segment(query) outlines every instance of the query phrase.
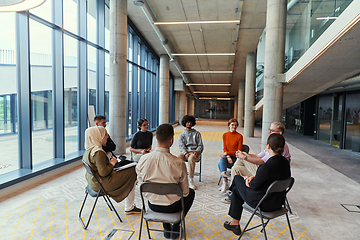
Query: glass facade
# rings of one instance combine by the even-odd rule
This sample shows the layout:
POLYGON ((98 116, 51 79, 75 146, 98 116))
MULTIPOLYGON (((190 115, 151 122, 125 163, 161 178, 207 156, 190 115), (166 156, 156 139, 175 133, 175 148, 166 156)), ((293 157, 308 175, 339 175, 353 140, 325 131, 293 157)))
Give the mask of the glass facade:
MULTIPOLYGON (((73 160, 82 155, 87 110, 86 105, 94 105, 97 114, 103 114, 109 118, 110 72, 110 59, 109 0, 70 0, 54 1, 48 0, 43 5, 28 12, 10 13, 0 13, 0 85, 0 138, 2 154, 0 158, 0 185, 12 179, 15 175, 20 177, 24 174, 31 174, 68 160, 73 160), (18 172, 14 175, 11 171, 26 170, 18 172)), ((149 46, 134 25, 128 25, 128 101, 127 110, 128 137, 135 133, 137 119, 144 117, 149 120, 150 130, 154 130, 158 124, 159 58, 149 46)), ((174 118, 174 101, 170 107, 172 111, 170 119, 174 118)), ((172 88, 169 94, 174 95, 172 88)))
POLYGON ((353 151, 360 152, 360 105, 359 101, 360 97, 360 92, 351 92, 353 93, 348 93, 346 96, 346 109, 345 113, 346 119, 346 132, 345 149, 350 149, 353 151))
POLYGON ((287 44, 285 58, 285 70, 290 69, 294 64, 309 48, 349 5, 353 0, 345 0, 341 1, 335 0, 323 0, 317 1, 299 0, 288 10, 287 17, 287 44))
POLYGON ((194 113, 195 117, 199 118, 212 119, 219 119, 228 120, 233 117, 234 101, 232 100, 213 100, 207 99, 201 100, 195 99, 195 104, 194 113))

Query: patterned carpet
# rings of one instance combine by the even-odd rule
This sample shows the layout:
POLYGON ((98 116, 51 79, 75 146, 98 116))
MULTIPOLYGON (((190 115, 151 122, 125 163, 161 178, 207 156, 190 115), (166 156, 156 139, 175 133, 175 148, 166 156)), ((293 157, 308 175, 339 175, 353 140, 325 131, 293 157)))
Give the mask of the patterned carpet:
MULTIPOLYGON (((43 201, 40 199, 35 199, 27 203, 22 207, 9 211, 6 215, 1 218, 0 239, 35 239, 39 240, 48 239, 126 239, 137 239, 139 231, 140 221, 139 214, 129 215, 125 215, 122 207, 118 205, 117 209, 124 223, 119 222, 115 214, 110 211, 103 200, 101 198, 99 201, 87 231, 82 229, 78 219, 78 214, 81 202, 68 202, 52 200, 43 201), (120 229, 111 237, 107 237, 114 229, 120 229)), ((186 218, 186 230, 188 239, 237 239, 237 237, 223 228, 223 222, 229 220, 229 216, 198 213, 191 212, 186 218)), ((267 232, 269 239, 291 239, 289 233, 285 218, 280 221, 271 221, 267 228, 267 232)), ((295 217, 292 217, 292 226, 295 239, 309 239, 304 236, 306 229, 293 221, 295 217)), ((243 239, 263 239, 263 235, 260 231, 256 229, 244 235, 243 239)), ((156 239, 164 239, 162 232, 151 231, 151 238, 156 239)), ((84 208, 84 215, 89 214, 93 203, 92 199, 84 208)), ((162 226, 158 223, 151 223, 149 227, 161 230, 162 226)), ((146 229, 143 224, 142 239, 148 239, 146 229)), ((257 219, 253 224, 259 224, 260 219, 257 219)))

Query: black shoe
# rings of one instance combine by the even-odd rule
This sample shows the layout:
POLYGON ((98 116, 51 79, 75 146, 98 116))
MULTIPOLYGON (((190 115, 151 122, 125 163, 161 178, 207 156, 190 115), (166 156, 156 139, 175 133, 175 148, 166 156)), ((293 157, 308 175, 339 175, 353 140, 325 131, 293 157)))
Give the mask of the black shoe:
POLYGON ((240 225, 230 225, 230 223, 226 221, 225 223, 224 221, 224 227, 228 230, 232 231, 235 235, 239 235, 241 234, 241 230, 240 225))
POLYGON ((163 223, 164 233, 164 237, 168 239, 170 239, 171 231, 170 233, 171 229, 171 225, 168 223, 163 223))
POLYGON ((178 233, 180 230, 180 226, 176 224, 174 224, 172 228, 172 230, 170 238, 173 239, 177 239, 179 237, 179 233, 178 233))

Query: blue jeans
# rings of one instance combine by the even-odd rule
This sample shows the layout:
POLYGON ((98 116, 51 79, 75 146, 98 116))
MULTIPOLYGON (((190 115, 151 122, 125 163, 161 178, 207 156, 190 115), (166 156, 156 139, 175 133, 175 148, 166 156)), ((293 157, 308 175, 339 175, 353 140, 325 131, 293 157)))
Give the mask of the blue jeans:
MULTIPOLYGON (((218 162, 218 167, 220 171, 220 173, 228 170, 226 169, 228 168, 232 168, 232 167, 236 161, 237 158, 232 156, 230 156, 233 162, 232 164, 228 163, 227 156, 222 156, 224 157, 221 157, 219 164, 218 162)), ((222 178, 225 178, 223 175, 222 178)))

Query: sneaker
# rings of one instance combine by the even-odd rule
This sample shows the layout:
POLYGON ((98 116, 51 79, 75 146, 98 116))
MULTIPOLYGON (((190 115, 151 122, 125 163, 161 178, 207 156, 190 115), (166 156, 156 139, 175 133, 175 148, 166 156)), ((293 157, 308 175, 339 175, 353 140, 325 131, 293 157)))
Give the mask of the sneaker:
POLYGON ((227 197, 226 197, 222 199, 222 202, 226 204, 230 204, 231 203, 231 199, 227 197))
POLYGON ((125 214, 137 214, 141 213, 141 209, 136 207, 135 205, 134 208, 132 210, 126 211, 125 210, 125 214))
POLYGON ((191 188, 195 190, 196 190, 196 188, 195 184, 193 180, 189 180, 189 188, 191 188))
POLYGON ((219 189, 221 193, 226 193, 226 192, 229 188, 228 184, 224 182, 220 188, 221 189, 219 189))

